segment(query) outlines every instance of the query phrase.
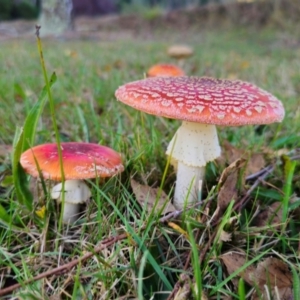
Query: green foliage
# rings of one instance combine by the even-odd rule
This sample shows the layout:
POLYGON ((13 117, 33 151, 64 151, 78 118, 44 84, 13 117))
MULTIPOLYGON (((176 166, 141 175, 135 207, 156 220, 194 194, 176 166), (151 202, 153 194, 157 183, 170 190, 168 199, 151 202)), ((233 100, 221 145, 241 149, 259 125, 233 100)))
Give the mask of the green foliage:
POLYGON ((27 177, 25 172, 20 164, 20 158, 23 151, 23 144, 25 139, 26 141, 26 136, 24 136, 24 132, 22 128, 18 127, 16 131, 13 147, 12 168, 13 176, 13 180, 16 193, 17 199, 21 205, 25 205, 30 212, 33 208, 33 197, 31 193, 28 188, 27 177))
POLYGON ((32 4, 32 1, 24 0, 20 1, 4 0, 0 0, 0 21, 15 19, 34 19, 38 17, 39 11, 39 7, 32 4))
POLYGON ((239 300, 244 300, 246 299, 245 284, 243 279, 241 278, 239 279, 238 288, 238 292, 239 300))
POLYGON ((11 17, 14 19, 35 19, 37 18, 39 13, 39 9, 37 6, 33 6, 32 1, 27 0, 23 0, 13 5, 11 12, 11 17))
MULTIPOLYGON (((38 123, 40 117, 44 108, 46 100, 47 90, 45 86, 37 102, 33 107, 26 118, 24 124, 23 128, 18 127, 15 135, 13 157, 13 180, 18 201, 22 204, 25 204, 29 211, 32 211, 33 205, 33 199, 31 194, 28 188, 27 177, 19 162, 22 153, 29 148, 35 144, 36 130, 38 123)), ((50 85, 54 84, 56 80, 56 76, 53 75, 50 81, 50 85)))
POLYGON ((0 0, 0 21, 7 20, 9 20, 11 17, 11 13, 13 5, 13 2, 10 0, 0 0))

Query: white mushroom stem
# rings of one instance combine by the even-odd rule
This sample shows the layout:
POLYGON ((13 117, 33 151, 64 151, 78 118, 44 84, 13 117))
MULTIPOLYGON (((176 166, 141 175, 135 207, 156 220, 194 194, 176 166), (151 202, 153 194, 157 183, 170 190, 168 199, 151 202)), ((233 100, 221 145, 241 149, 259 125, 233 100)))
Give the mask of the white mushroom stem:
MULTIPOLYGON (((64 184, 64 196, 63 219, 63 223, 74 223, 78 217, 79 209, 79 204, 87 201, 91 196, 91 192, 88 186, 81 180, 66 180, 64 184)), ((58 203, 61 203, 63 198, 62 191, 62 183, 59 183, 52 188, 51 194, 51 198, 57 199, 58 203)))
POLYGON ((221 150, 218 139, 215 125, 202 124, 184 121, 175 134, 168 146, 166 153, 167 155, 171 156, 171 163, 177 171, 177 177, 173 203, 176 209, 181 209, 190 204, 200 200, 201 194, 201 188, 207 162, 211 161, 220 156, 221 150))
POLYGON ((197 167, 189 166, 179 161, 178 160, 176 186, 175 190, 174 199, 173 203, 176 209, 182 209, 186 203, 191 203, 201 199, 202 182, 205 172, 205 167, 197 167))

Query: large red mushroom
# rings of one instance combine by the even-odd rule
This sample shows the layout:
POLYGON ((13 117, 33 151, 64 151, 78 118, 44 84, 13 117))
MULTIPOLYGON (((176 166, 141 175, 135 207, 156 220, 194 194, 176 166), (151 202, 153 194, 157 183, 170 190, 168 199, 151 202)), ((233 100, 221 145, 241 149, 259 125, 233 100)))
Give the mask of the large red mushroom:
POLYGON ((254 124, 265 124, 282 121, 284 114, 283 104, 274 96, 251 83, 237 80, 225 80, 202 77, 155 77, 128 83, 118 88, 115 94, 118 100, 137 109, 154 115, 181 120, 183 121, 170 143, 166 153, 171 156, 171 161, 177 170, 177 178, 173 202, 176 208, 181 209, 187 204, 199 200, 201 193, 201 183, 204 175, 206 163, 220 156, 221 151, 217 135, 216 125, 227 126, 238 126, 254 124))

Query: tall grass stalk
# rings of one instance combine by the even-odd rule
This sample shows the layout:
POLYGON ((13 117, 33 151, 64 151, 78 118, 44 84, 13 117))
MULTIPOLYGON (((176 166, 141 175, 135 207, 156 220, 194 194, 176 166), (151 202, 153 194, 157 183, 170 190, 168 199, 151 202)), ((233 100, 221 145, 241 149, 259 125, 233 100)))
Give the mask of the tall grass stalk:
MULTIPOLYGON (((57 124, 56 120, 54 102, 52 95, 49 81, 44 59, 42 47, 42 43, 39 34, 40 26, 36 26, 37 45, 40 58, 40 62, 42 69, 43 74, 49 101, 50 110, 52 123, 55 134, 55 139, 56 139, 59 162, 61 175, 62 187, 62 192, 64 189, 65 177, 63 165, 62 149, 61 146, 59 133, 57 124)), ((65 198, 65 194, 64 192, 62 193, 61 206, 61 211, 60 215, 58 228, 58 232, 61 232, 62 225, 63 221, 64 207, 65 198)), ((56 249, 58 246, 58 238, 56 241, 56 249)))

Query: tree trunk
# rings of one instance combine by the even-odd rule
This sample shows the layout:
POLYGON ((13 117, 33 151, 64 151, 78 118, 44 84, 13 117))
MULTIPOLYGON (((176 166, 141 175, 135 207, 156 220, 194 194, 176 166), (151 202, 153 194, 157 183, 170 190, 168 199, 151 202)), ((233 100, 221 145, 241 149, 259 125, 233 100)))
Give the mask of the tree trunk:
POLYGON ((72 0, 43 0, 41 4, 41 11, 39 19, 39 24, 41 27, 40 33, 42 36, 49 35, 53 35, 57 36, 61 34, 66 31, 73 29, 73 22, 72 11, 73 7, 72 0))

